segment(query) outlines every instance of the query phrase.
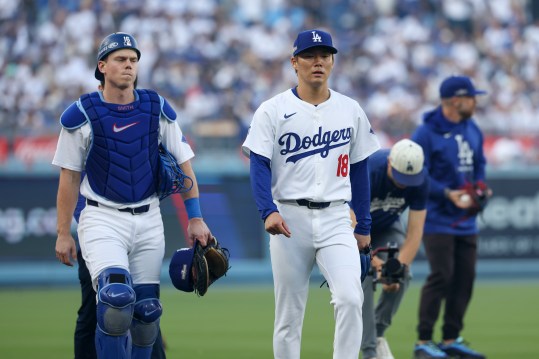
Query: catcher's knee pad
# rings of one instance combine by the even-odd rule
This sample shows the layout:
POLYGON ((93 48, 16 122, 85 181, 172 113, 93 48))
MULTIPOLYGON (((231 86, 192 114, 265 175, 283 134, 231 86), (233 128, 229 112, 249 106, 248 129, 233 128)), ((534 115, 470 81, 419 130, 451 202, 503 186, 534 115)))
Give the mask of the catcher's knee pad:
POLYGON ((98 279, 97 323, 99 328, 104 334, 112 336, 118 336, 127 334, 131 324, 136 296, 135 292, 132 287, 131 276, 126 270, 119 268, 106 268, 100 275, 98 279))
POLYGON ((135 302, 133 319, 130 330, 134 347, 135 346, 144 347, 151 347, 154 343, 158 335, 159 327, 159 319, 162 314, 162 307, 158 298, 159 296, 159 284, 145 284, 143 285, 138 285, 134 288, 137 298, 136 304, 135 302))

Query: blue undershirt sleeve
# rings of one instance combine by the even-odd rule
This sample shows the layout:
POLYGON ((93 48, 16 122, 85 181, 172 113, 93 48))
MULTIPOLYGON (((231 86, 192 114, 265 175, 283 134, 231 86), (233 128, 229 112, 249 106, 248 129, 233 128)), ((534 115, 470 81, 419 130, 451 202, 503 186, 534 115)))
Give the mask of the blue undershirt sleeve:
POLYGON ((370 212, 370 184, 368 164, 368 157, 364 160, 350 165, 350 176, 352 195, 351 207, 354 211, 356 217, 357 223, 355 227, 354 232, 361 235, 369 235, 371 227, 372 220, 370 212))
MULTIPOLYGON (((74 217, 78 225, 79 221, 80 215, 83 209, 85 208, 86 204, 86 198, 81 194, 79 189, 79 195, 75 210, 74 211, 74 217)), ((85 175, 85 171, 81 171, 81 184, 83 180, 85 175)))
POLYGON ((274 204, 271 192, 271 173, 270 160, 263 156, 257 154, 251 151, 250 154, 250 178, 252 190, 256 204, 261 216, 262 220, 265 220, 272 212, 278 212, 276 205, 274 204))

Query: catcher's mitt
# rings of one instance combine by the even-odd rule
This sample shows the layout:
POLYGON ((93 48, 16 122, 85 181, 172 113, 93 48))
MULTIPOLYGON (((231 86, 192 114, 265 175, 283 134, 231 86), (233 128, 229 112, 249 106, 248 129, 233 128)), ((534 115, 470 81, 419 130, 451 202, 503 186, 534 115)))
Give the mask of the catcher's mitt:
POLYGON ((364 248, 360 251, 361 269, 361 282, 363 282, 370 271, 371 267, 371 263, 372 257, 371 259, 372 247, 370 243, 368 246, 364 248))
POLYGON ((178 289, 187 292, 195 291, 199 296, 203 296, 207 291, 210 285, 226 274, 229 268, 229 252, 227 248, 222 248, 214 237, 204 249, 197 240, 193 248, 183 248, 176 251, 171 260, 169 268, 169 272, 173 285, 178 289))
POLYGON ((472 201, 472 205, 467 209, 467 215, 472 216, 476 215, 480 213, 484 210, 487 205, 489 198, 488 194, 489 190, 488 186, 482 181, 477 181, 476 183, 472 183, 468 182, 464 185, 462 189, 466 190, 466 194, 470 196, 470 200, 472 201))
POLYGON ((174 193, 181 193, 189 191, 193 185, 192 179, 183 172, 173 155, 168 151, 162 143, 158 146, 159 156, 159 162, 157 184, 156 192, 160 199, 161 200, 174 193))

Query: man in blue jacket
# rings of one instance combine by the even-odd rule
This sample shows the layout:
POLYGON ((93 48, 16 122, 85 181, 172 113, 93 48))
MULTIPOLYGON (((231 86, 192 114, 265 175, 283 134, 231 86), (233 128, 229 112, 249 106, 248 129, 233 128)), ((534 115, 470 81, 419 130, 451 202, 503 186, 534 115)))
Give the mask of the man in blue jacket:
POLYGON ((422 288, 419 309, 418 340, 414 352, 415 358, 422 359, 453 357, 483 359, 484 355, 470 349, 460 336, 463 325, 463 318, 472 296, 476 265, 478 229, 475 215, 470 215, 467 210, 472 204, 462 187, 468 184, 473 184, 484 181, 486 160, 483 151, 483 134, 472 118, 476 107, 476 95, 486 94, 476 89, 469 78, 464 76, 452 76, 445 79, 440 86, 441 105, 435 109, 424 114, 423 122, 412 135, 412 139, 423 147, 425 158, 425 165, 429 171, 430 187, 423 241, 431 272, 422 288), (432 340, 434 326, 444 300, 445 306, 443 317, 442 340, 437 346, 432 340))

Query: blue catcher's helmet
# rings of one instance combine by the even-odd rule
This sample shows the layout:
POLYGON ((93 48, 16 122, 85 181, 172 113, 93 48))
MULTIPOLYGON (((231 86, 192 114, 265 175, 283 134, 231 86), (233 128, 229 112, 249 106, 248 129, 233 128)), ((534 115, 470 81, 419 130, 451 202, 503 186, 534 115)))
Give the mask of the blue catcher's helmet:
MULTIPOLYGON (((97 63, 102 60, 111 53, 117 50, 124 49, 133 49, 137 54, 139 60, 141 56, 136 40, 131 34, 120 32, 116 32, 118 33, 113 33, 104 38, 99 47, 97 58, 97 63)), ((97 80, 104 81, 104 74, 100 72, 96 63, 95 77, 97 80)))

